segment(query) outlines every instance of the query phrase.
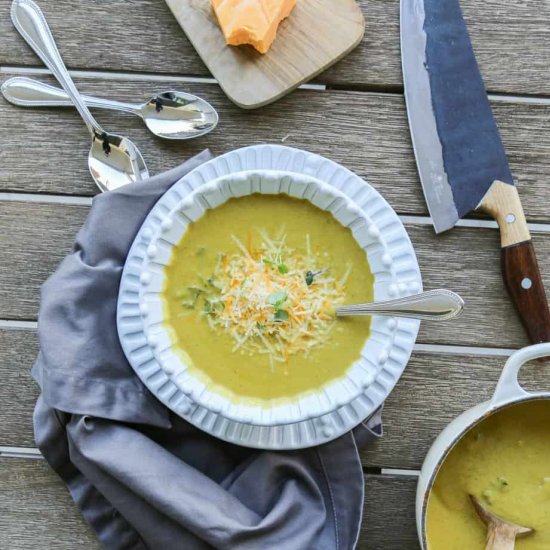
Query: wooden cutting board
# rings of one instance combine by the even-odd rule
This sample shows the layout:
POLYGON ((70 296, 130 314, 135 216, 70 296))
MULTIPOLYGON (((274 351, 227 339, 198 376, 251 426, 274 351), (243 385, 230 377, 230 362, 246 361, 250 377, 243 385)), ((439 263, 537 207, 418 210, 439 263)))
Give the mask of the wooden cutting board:
POLYGON ((359 44, 364 34, 365 24, 361 11, 355 0, 298 0, 295 8, 288 18, 281 23, 274 43, 267 54, 262 55, 250 46, 227 46, 209 0, 165 0, 200 56, 229 98, 240 107, 247 109, 257 108, 277 100, 298 86, 312 78, 340 59, 359 44))

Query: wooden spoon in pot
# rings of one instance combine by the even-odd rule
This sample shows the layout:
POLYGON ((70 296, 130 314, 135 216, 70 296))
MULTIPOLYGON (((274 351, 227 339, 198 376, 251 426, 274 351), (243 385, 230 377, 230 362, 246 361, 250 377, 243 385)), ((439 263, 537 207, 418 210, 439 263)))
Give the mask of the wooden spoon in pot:
POLYGON ((534 533, 534 529, 529 528, 510 523, 489 511, 483 506, 475 496, 469 495, 478 515, 488 528, 486 550, 514 550, 516 537, 521 536, 525 536, 534 533))

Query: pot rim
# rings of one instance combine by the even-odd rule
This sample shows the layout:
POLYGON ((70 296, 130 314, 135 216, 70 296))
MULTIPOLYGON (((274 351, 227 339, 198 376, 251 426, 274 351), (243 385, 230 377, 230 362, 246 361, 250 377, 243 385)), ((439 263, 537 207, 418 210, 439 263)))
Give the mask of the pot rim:
POLYGON ((523 404, 530 401, 541 401, 546 400, 550 401, 550 392, 538 393, 510 401, 493 408, 488 409, 472 423, 465 428, 454 438, 436 464, 430 477, 423 497, 421 519, 421 533, 423 548, 428 549, 426 523, 428 503, 435 480, 443 464, 451 452, 462 439, 468 433, 477 426, 485 421, 490 417, 501 412, 505 409, 523 404))
MULTIPOLYGON (((451 422, 448 426, 477 407, 485 407, 475 420, 471 421, 453 437, 451 442, 447 444, 445 450, 438 459, 427 481, 422 499, 419 526, 421 544, 423 549, 428 549, 426 523, 428 503, 435 480, 443 464, 451 452, 462 438, 474 428, 492 416, 501 412, 509 407, 521 405, 527 402, 534 401, 550 400, 550 392, 528 392, 521 387, 517 378, 520 370, 524 364, 532 360, 550 355, 550 343, 544 343, 524 348, 514 353, 508 360, 502 372, 494 392, 490 400, 481 403, 465 411, 451 422)), ((430 448, 431 450, 443 432, 440 433, 430 448)), ((420 473, 419 484, 422 477, 422 473, 420 473)))

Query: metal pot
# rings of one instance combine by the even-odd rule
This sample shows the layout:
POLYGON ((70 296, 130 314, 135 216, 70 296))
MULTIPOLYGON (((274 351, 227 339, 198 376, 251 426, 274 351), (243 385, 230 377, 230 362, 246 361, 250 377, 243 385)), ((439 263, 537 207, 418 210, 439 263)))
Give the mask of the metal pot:
POLYGON ((480 404, 468 410, 454 420, 442 431, 433 444, 426 457, 421 471, 417 489, 416 504, 416 514, 417 528, 422 549, 427 550, 426 521, 428 498, 439 469, 452 449, 467 432, 482 421, 510 406, 533 400, 545 399, 550 400, 550 392, 541 392, 531 393, 526 391, 519 385, 518 374, 521 367, 529 361, 546 356, 550 356, 550 342, 525 348, 513 354, 506 363, 491 400, 480 404))

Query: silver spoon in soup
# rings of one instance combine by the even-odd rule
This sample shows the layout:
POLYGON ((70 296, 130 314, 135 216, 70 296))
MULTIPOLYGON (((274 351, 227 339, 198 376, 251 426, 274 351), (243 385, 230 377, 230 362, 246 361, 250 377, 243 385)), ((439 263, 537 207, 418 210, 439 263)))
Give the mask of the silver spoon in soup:
POLYGON ((335 307, 336 317, 357 316, 370 316, 375 315, 411 318, 422 320, 445 320, 453 318, 462 313, 464 306, 464 301, 459 295, 451 291, 443 289, 438 289, 389 301, 385 301, 368 304, 347 305, 335 307))

